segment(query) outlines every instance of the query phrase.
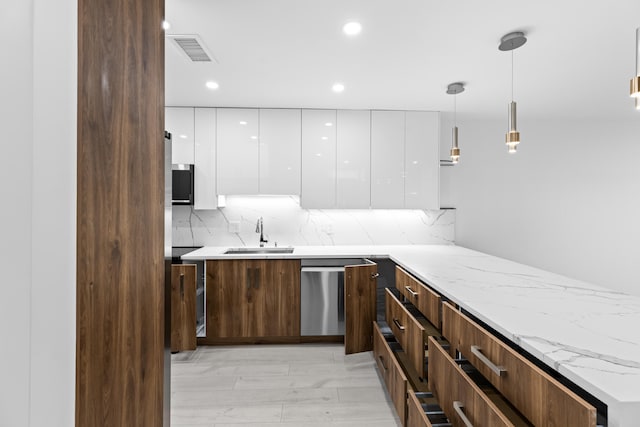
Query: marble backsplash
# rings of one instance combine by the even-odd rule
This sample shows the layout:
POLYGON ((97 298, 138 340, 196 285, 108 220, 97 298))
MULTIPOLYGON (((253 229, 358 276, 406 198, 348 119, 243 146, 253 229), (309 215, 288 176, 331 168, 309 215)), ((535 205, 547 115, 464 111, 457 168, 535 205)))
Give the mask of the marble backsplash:
POLYGON ((257 219, 263 217, 264 233, 269 242, 266 246, 272 246, 277 242, 278 246, 310 245, 314 246, 337 245, 455 244, 455 209, 433 210, 383 210, 301 209, 297 197, 277 196, 227 196, 225 207, 207 211, 194 210, 192 206, 173 206, 173 246, 209 246, 256 247, 259 243, 259 236, 256 232, 257 219))

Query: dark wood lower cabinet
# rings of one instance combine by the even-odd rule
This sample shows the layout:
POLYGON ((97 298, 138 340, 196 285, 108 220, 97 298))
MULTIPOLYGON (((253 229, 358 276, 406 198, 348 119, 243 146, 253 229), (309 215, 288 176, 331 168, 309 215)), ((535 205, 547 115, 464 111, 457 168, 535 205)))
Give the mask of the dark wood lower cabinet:
POLYGON ((171 266, 171 352, 194 350, 196 349, 196 274, 197 272, 195 264, 180 264, 171 266))
POLYGON ((373 323, 376 319, 377 268, 377 264, 365 264, 345 267, 345 354, 349 354, 373 350, 373 323))
POLYGON ((217 338, 239 339, 243 342, 252 342, 242 339, 255 338, 257 343, 260 338, 277 337, 300 337, 300 260, 276 259, 274 260, 207 260, 206 265, 206 306, 207 336, 204 342, 215 342, 217 338))

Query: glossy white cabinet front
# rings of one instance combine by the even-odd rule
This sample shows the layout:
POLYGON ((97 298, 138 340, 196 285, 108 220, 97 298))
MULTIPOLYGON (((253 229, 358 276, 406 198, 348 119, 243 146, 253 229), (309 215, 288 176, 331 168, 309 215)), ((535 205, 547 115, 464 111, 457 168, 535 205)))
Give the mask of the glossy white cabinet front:
POLYGON ((194 205, 194 209, 215 209, 217 205, 216 182, 216 108, 196 108, 194 124, 195 128, 194 137, 194 205))
POLYGON ((370 150, 371 110, 337 110, 337 117, 337 204, 337 208, 370 208, 370 150))
POLYGON ((275 195, 299 195, 301 177, 300 173, 301 157, 301 109, 259 109, 259 193, 275 195))
POLYGON ((410 209, 439 209, 439 112, 430 112, 408 111, 405 114, 405 202, 404 207, 410 209))
POLYGON ((314 110, 302 109, 302 173, 301 206, 305 208, 336 208, 336 110, 314 110))
POLYGON ((190 107, 167 107, 165 110, 165 129, 172 134, 172 164, 194 164, 194 108, 190 107))
POLYGON ((371 208, 404 208, 404 166, 405 162, 404 147, 405 111, 372 111, 371 116, 371 208))
POLYGON ((217 113, 217 176, 218 180, 217 184, 218 194, 254 195, 259 193, 258 183, 259 173, 259 113, 257 109, 218 108, 217 113))

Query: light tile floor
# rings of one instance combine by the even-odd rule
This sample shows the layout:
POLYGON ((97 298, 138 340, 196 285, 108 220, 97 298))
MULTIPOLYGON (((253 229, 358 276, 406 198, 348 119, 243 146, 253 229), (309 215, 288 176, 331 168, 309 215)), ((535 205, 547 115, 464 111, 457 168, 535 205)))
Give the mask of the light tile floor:
POLYGON ((279 345, 200 347, 192 352, 182 352, 172 356, 171 395, 171 426, 176 427, 196 426, 219 427, 324 427, 397 427, 401 426, 378 373, 371 352, 345 356, 343 344, 301 344, 297 345, 279 345))

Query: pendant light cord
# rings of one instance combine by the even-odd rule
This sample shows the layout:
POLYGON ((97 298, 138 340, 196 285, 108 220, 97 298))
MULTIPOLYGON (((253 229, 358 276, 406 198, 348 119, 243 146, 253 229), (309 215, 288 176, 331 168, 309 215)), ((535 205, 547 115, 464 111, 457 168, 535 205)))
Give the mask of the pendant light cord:
POLYGON ((454 94, 454 127, 456 126, 457 118, 457 106, 456 102, 457 98, 457 94, 454 94))
POLYGON ((511 50, 512 57, 511 60, 512 64, 511 77, 511 99, 513 103, 514 97, 514 50, 511 50))

